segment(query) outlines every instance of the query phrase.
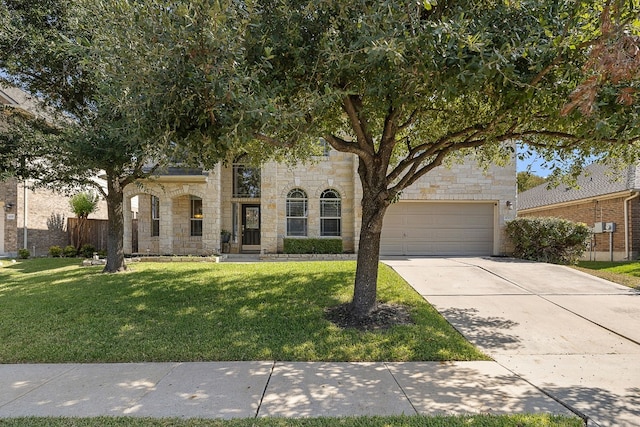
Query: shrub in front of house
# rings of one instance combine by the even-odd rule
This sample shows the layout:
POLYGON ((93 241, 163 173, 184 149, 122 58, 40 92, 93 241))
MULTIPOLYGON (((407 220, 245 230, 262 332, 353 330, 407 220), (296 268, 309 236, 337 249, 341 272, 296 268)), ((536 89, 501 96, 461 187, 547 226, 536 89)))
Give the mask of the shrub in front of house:
POLYGON ((515 219, 507 223, 506 232, 514 247, 513 255, 518 258, 536 261, 560 264, 575 264, 586 250, 586 244, 591 232, 590 228, 585 224, 557 218, 541 217, 524 217, 515 219))
POLYGON ((63 252, 62 248, 60 246, 54 245, 50 247, 48 252, 50 257, 61 257, 63 252))
POLYGON ((96 247, 91 244, 83 244, 79 251, 79 254, 86 258, 92 258, 94 253, 96 252, 96 247))
POLYGON ((63 253, 65 257, 71 258, 76 257, 78 252, 76 248, 72 245, 68 245, 63 249, 63 253))
POLYGON ((18 255, 20 259, 28 259, 30 256, 30 252, 28 249, 24 248, 18 250, 18 255))
POLYGON ((339 254, 343 252, 342 239, 318 239, 314 238, 302 239, 297 239, 285 238, 283 252, 286 254, 339 254))

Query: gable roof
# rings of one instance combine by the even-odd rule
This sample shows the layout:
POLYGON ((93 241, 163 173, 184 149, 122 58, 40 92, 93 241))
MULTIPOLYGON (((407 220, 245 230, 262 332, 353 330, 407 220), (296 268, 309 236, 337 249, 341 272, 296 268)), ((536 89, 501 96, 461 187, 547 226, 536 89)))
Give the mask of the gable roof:
POLYGON ((577 187, 570 187, 562 183, 554 188, 547 188, 547 182, 519 194, 517 200, 518 210, 523 210, 552 205, 602 196, 625 191, 640 189, 640 178, 637 173, 637 166, 633 165, 621 170, 616 170, 602 164, 596 163, 585 168, 584 172, 577 178, 577 187))

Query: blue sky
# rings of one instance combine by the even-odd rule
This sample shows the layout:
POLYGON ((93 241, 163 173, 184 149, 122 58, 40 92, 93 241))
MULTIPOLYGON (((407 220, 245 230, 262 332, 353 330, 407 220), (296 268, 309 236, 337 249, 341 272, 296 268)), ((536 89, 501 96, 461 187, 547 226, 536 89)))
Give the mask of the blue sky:
POLYGON ((543 166, 544 161, 535 154, 533 156, 523 160, 518 159, 516 166, 518 172, 528 170, 532 173, 539 176, 545 177, 550 174, 550 169, 543 166))

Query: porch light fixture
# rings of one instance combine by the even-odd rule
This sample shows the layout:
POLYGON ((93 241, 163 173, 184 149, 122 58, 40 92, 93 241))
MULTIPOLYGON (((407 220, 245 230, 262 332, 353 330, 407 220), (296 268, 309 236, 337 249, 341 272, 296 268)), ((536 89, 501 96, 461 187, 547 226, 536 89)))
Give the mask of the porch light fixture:
POLYGON ((7 211, 11 210, 14 206, 14 204, 12 203, 6 203, 4 207, 5 209, 5 211, 7 211))
POLYGON ((509 210, 513 210, 513 203, 511 201, 507 200, 506 202, 506 206, 509 210))

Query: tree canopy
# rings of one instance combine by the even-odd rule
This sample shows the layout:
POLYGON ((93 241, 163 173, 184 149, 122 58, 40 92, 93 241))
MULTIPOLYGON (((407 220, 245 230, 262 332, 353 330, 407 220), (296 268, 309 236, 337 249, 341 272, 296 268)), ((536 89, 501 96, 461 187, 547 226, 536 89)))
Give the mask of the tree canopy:
MULTIPOLYGON (((588 155, 618 152, 637 153, 638 132, 638 104, 616 102, 607 89, 617 83, 604 81, 598 93, 598 107, 589 115, 563 110, 571 95, 589 72, 590 51, 602 38, 601 14, 609 2, 542 1, 448 1, 420 3, 401 1, 374 2, 363 0, 344 2, 334 1, 281 0, 258 1, 257 12, 246 37, 248 62, 262 71, 255 92, 266 96, 268 116, 260 130, 264 140, 300 142, 322 135, 335 149, 359 156, 359 173, 364 192, 362 203, 363 210, 353 307, 356 316, 365 316, 375 305, 375 292, 380 233, 385 210, 405 188, 431 171, 449 157, 472 154, 485 163, 503 163, 513 160, 512 141, 520 141, 545 152, 571 157, 579 162, 588 155)), ((620 16, 634 15, 632 4, 620 2, 620 16)), ((637 32, 636 21, 631 20, 626 28, 637 32)))
POLYGON ((113 272, 125 269, 122 237, 123 233, 123 190, 125 186, 147 176, 159 165, 148 162, 154 159, 162 162, 170 151, 166 141, 164 129, 139 126, 140 119, 130 107, 129 88, 121 83, 123 74, 134 72, 125 48, 118 56, 111 55, 114 49, 121 48, 125 41, 112 37, 110 16, 103 14, 99 3, 91 1, 54 1, 30 2, 2 0, 0 7, 0 83, 16 86, 37 97, 46 107, 50 115, 46 121, 23 118, 7 123, 0 135, 1 159, 5 172, 36 180, 36 185, 49 186, 59 191, 74 192, 81 188, 93 187, 107 200, 109 224, 106 272, 113 272), (104 174, 108 190, 97 184, 93 177, 104 174))
POLYGON ((521 171, 517 173, 517 188, 518 192, 522 192, 547 182, 547 179, 538 175, 532 173, 528 171, 521 171))

